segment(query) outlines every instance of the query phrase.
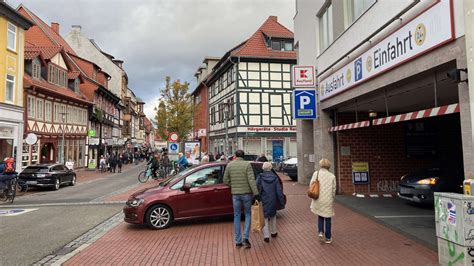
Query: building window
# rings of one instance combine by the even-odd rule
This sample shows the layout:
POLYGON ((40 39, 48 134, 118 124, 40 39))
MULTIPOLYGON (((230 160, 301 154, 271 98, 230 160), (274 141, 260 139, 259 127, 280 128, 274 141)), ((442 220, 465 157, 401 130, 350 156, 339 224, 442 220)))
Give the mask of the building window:
POLYGON ((321 15, 317 16, 319 17, 319 29, 320 49, 320 53, 324 50, 332 43, 333 39, 333 27, 332 23, 333 19, 332 12, 332 5, 329 1, 329 4, 322 10, 321 15))
POLYGON ((15 76, 7 74, 6 77, 6 87, 5 98, 6 102, 13 102, 14 100, 14 96, 15 80, 15 76))
POLYGON ((32 96, 28 96, 27 101, 27 105, 28 111, 27 109, 28 117, 29 118, 35 119, 35 98, 32 96))
POLYGON ((284 50, 287 51, 292 51, 294 50, 293 46, 293 42, 287 41, 285 42, 284 43, 284 50))
POLYGON ((51 122, 52 103, 49 101, 45 101, 45 112, 44 110, 45 116, 45 122, 51 122))
POLYGON ((272 50, 279 50, 277 51, 281 50, 281 42, 279 41, 272 40, 271 44, 272 48, 272 50))
POLYGON ((14 25, 10 23, 9 22, 7 28, 8 26, 7 43, 7 48, 13 51, 16 51, 16 39, 17 27, 14 25))
POLYGON ((60 121, 60 104, 56 103, 54 103, 54 122, 55 122, 59 123, 60 121))
POLYGON ((48 80, 49 82, 63 87, 67 87, 67 73, 65 70, 61 69, 55 65, 49 64, 48 69, 48 80))
POLYGON ((78 92, 79 90, 80 81, 79 78, 76 78, 74 82, 74 91, 78 92))
POLYGON ((196 105, 201 103, 201 97, 202 96, 198 95, 196 96, 195 97, 195 103, 196 105))
POLYGON ((356 20, 371 6, 377 1, 375 0, 344 0, 344 28, 346 29, 356 20))
POLYGON ((41 66, 39 61, 36 57, 32 62, 32 77, 38 79, 39 79, 41 75, 41 66))
POLYGON ((36 116, 37 120, 41 120, 42 121, 44 119, 43 114, 43 100, 41 99, 36 99, 36 110, 37 108, 36 116))

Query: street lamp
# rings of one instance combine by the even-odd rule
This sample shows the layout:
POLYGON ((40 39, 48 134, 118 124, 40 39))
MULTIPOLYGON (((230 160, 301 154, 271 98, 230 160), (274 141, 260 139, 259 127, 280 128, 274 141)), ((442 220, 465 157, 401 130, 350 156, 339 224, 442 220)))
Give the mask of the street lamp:
POLYGON ((62 134, 61 151, 61 155, 60 162, 62 161, 63 164, 65 164, 65 156, 64 151, 65 151, 64 147, 65 129, 67 117, 67 113, 65 112, 60 112, 61 116, 63 125, 62 130, 62 134))

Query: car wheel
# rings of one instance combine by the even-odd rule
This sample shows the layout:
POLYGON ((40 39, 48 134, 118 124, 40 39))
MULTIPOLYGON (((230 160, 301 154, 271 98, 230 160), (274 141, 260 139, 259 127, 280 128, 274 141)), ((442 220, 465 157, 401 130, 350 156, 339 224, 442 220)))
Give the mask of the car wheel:
POLYGON ((60 180, 58 177, 55 181, 55 183, 53 189, 55 190, 59 190, 60 186, 60 180))
POLYGON ((73 175, 73 177, 70 183, 70 186, 74 186, 76 182, 76 175, 73 175))
POLYGON ((151 207, 147 212, 146 217, 146 222, 149 227, 153 229, 164 229, 170 226, 172 222, 173 218, 173 216, 172 212, 169 207, 159 204, 161 205, 156 205, 151 207))

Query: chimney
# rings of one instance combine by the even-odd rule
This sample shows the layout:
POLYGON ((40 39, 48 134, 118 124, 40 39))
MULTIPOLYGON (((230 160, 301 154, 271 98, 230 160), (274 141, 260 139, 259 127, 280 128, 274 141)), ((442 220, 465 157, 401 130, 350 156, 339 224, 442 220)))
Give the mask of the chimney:
POLYGON ((278 17, 276 16, 269 16, 269 18, 277 22, 278 22, 278 17))
POLYGON ((82 27, 80 26, 82 25, 72 25, 72 30, 76 32, 81 32, 82 27))
POLYGON ((52 22, 51 25, 52 30, 59 35, 59 23, 56 22, 52 22))

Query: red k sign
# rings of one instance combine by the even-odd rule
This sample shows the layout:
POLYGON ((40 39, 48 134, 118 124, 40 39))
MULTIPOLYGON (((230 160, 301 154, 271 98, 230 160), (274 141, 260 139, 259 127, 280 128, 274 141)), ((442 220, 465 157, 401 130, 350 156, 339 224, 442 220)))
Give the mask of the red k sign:
POLYGON ((314 66, 293 66, 293 78, 292 82, 293 87, 315 87, 315 75, 314 66))

